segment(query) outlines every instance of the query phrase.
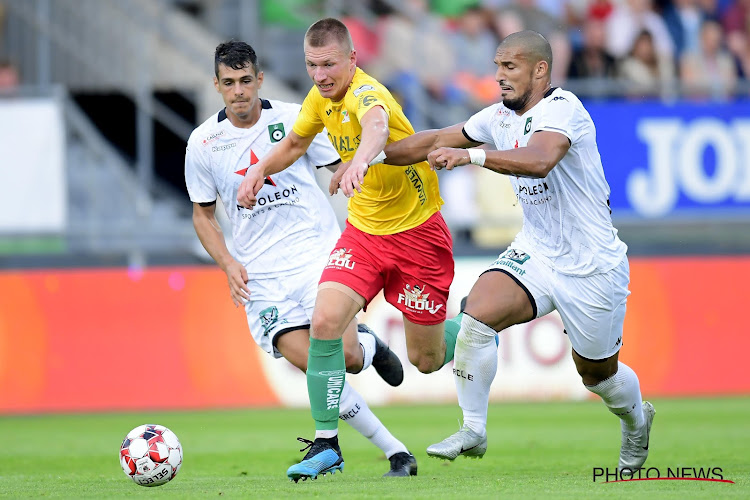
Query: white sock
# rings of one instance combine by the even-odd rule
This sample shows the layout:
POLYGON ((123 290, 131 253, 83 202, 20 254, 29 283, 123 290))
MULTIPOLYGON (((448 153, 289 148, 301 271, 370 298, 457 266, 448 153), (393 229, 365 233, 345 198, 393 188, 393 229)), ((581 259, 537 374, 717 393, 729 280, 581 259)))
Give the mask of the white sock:
POLYGON ((404 444, 394 437, 370 409, 360 394, 353 389, 348 382, 345 382, 340 399, 340 414, 339 418, 347 423, 384 452, 387 458, 398 452, 409 452, 404 444))
POLYGON ((358 339, 363 352, 363 366, 361 371, 363 371, 371 366, 373 358, 375 353, 376 347, 376 343, 375 339, 373 335, 367 333, 363 333, 358 331, 358 339))
POLYGON ((631 432, 639 430, 643 425, 645 421, 642 408, 642 399, 638 378, 634 371, 622 362, 618 362, 618 370, 616 374, 594 386, 585 386, 588 390, 600 396, 605 404, 611 412, 620 418, 623 429, 631 432))
POLYGON ((495 337, 496 331, 483 323, 464 313, 456 342, 453 368, 459 404, 463 411, 464 425, 483 437, 486 433, 486 426, 490 387, 497 371, 498 357, 495 337))
POLYGON ((328 439, 335 437, 338 435, 338 429, 334 429, 336 430, 316 430, 315 437, 315 439, 321 438, 328 439))

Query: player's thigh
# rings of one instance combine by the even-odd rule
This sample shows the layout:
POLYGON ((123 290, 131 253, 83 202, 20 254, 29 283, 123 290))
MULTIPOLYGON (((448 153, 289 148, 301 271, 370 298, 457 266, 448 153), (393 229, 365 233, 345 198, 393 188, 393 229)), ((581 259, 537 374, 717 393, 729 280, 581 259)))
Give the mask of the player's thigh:
POLYGON ((579 356, 591 360, 603 360, 611 357, 621 348, 623 340, 623 327, 628 294, 629 270, 627 259, 623 259, 619 266, 608 272, 585 277, 557 276, 559 286, 555 287, 554 296, 555 305, 560 315, 573 348, 579 356))
POLYGON ((346 329, 366 302, 363 297, 350 288, 340 283, 334 282, 320 282, 312 320, 311 336, 316 339, 329 340, 342 338, 346 329))
POLYGON ((309 347, 309 329, 297 329, 288 331, 276 336, 276 348, 286 360, 296 367, 305 372, 307 368, 307 364, 309 347))
POLYGON ((446 317, 446 303, 449 291, 454 275, 454 264, 450 234, 439 212, 421 225, 404 232, 382 237, 380 248, 386 266, 385 273, 384 294, 386 301, 398 309, 411 323, 428 326, 442 323, 446 317))
POLYGON ((245 305, 247 320, 251 335, 257 344, 265 351, 275 357, 283 356, 276 347, 277 336, 296 330, 310 330, 310 318, 304 307, 297 301, 290 298, 283 281, 275 280, 251 280, 248 284, 251 294, 251 299, 245 305))
POLYGON ((550 296, 549 288, 551 270, 533 255, 518 248, 511 247, 502 253, 477 280, 469 294, 464 312, 499 331, 513 325, 523 323, 544 315, 555 309, 550 296))

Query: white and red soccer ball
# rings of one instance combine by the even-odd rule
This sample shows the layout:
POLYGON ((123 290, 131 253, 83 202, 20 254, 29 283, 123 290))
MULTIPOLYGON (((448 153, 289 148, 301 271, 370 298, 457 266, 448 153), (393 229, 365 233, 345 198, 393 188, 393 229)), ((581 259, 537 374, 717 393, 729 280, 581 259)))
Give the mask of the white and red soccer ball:
POLYGON ((120 453, 120 463, 124 473, 136 483, 142 486, 159 486, 168 482, 174 478, 181 467, 183 455, 181 446, 176 434, 163 425, 140 425, 128 433, 121 446, 120 453))

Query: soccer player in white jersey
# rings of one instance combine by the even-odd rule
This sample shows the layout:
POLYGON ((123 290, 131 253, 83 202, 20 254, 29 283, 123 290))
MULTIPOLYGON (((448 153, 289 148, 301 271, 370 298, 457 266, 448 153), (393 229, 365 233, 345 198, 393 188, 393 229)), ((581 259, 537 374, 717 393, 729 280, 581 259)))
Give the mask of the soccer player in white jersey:
MULTIPOLYGON (((265 180, 273 188, 259 197, 256 209, 251 211, 236 204, 237 191, 248 168, 266 155, 291 130, 301 105, 261 99, 258 94, 263 81, 254 49, 244 42, 230 41, 219 45, 215 52, 215 86, 226 106, 194 130, 188 141, 185 164, 186 183, 193 206, 194 227, 203 246, 226 274, 234 306, 244 305, 251 334, 258 345, 271 355, 285 358, 302 371, 307 369, 310 320, 315 302, 320 274, 340 234, 333 210, 317 184, 314 173, 316 167, 337 165, 341 160, 324 133, 315 138, 305 154, 289 168, 265 180), (221 197, 232 226, 235 255, 229 253, 215 215, 217 196, 221 197)), ((345 384, 338 415, 383 451, 392 465, 386 477, 416 475, 416 462, 403 444, 390 433, 369 408, 363 399, 349 384, 345 384)), ((386 382, 395 386, 403 382, 403 368, 397 356, 369 329, 353 320, 344 335, 344 347, 347 371, 355 373, 373 365, 386 382)), ((298 438, 310 446, 312 442, 298 438)))
MULTIPOLYGON (((451 460, 460 455, 481 457, 487 449, 486 419, 490 387, 497 371, 496 332, 558 310, 572 345, 572 356, 585 388, 601 397, 605 404, 621 421, 622 438, 618 468, 626 474, 643 466, 648 454, 649 434, 655 411, 650 403, 641 401, 639 381, 632 369, 618 360, 630 278, 626 249, 611 222, 608 188, 596 142, 596 129, 588 113, 574 93, 550 86, 552 55, 549 43, 540 33, 525 31, 508 35, 499 45, 494 60, 503 100, 476 113, 468 121, 439 130, 426 130, 385 147, 386 163, 403 166, 426 158, 434 169, 450 169, 471 163, 509 176, 523 211, 523 227, 510 246, 477 280, 467 298, 455 351, 455 372, 469 375, 455 379, 465 423, 460 431, 427 449, 428 455, 451 460), (497 150, 463 149, 485 143, 494 145, 497 150)), ((347 196, 353 192, 353 182, 341 186, 347 196)))

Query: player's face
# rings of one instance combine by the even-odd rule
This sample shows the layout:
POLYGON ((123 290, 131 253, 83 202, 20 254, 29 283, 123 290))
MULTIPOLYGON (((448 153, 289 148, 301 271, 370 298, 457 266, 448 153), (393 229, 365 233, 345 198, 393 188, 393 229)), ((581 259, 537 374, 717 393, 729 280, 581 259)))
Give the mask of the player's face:
POLYGON ((504 105, 509 109, 516 111, 524 108, 531 95, 534 69, 534 65, 530 64, 523 56, 521 49, 516 47, 501 47, 498 48, 494 61, 497 66, 496 79, 500 87, 504 105))
POLYGON ((343 99, 350 84, 356 69, 356 54, 354 50, 348 51, 335 41, 322 47, 312 47, 305 44, 305 60, 308 74, 322 96, 338 102, 343 99))
POLYGON ((256 75, 251 63, 241 69, 235 69, 223 64, 219 64, 219 76, 214 78, 214 83, 217 90, 221 94, 228 113, 236 116, 241 120, 247 120, 256 109, 259 101, 258 94, 262 84, 263 78, 263 71, 256 75))

